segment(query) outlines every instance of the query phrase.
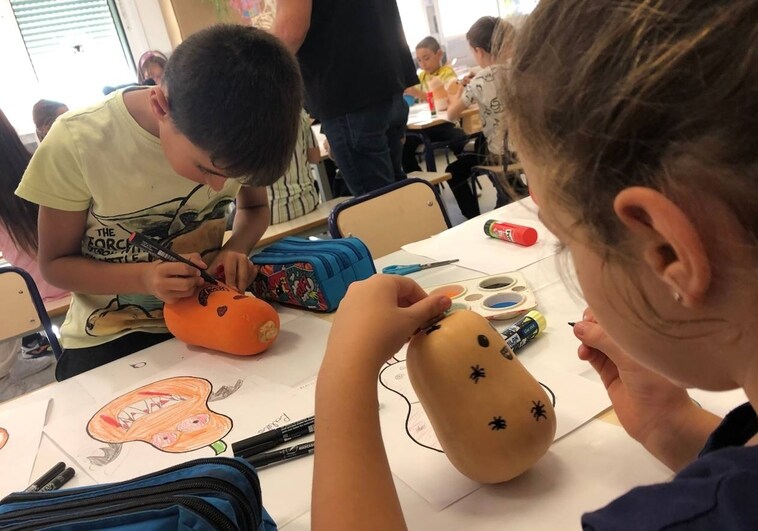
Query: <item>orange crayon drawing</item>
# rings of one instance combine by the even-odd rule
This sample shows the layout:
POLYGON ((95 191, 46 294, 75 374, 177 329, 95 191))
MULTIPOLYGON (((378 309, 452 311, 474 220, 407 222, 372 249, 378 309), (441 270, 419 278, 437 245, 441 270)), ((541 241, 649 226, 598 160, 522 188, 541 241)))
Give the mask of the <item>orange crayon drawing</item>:
POLYGON ((183 376, 169 378, 154 382, 129 392, 111 401, 92 416, 87 425, 87 433, 94 439, 108 444, 108 448, 102 448, 104 456, 90 456, 89 461, 95 465, 102 466, 114 460, 119 454, 123 443, 142 441, 163 452, 180 453, 193 451, 207 446, 211 446, 216 456, 226 450, 227 444, 222 440, 233 428, 233 420, 210 409, 207 403, 225 398, 237 391, 242 384, 241 379, 233 386, 224 386, 214 393, 212 384, 204 378, 183 376))

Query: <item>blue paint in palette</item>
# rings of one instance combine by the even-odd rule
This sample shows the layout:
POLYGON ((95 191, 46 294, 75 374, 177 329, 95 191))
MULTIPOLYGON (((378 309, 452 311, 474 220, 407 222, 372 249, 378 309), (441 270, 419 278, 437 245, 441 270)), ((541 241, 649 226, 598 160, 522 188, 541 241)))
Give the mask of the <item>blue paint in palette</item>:
POLYGON ((503 301, 505 302, 501 302, 493 304, 488 307, 492 308, 499 309, 511 307, 519 303, 520 301, 513 302, 511 301, 503 301))

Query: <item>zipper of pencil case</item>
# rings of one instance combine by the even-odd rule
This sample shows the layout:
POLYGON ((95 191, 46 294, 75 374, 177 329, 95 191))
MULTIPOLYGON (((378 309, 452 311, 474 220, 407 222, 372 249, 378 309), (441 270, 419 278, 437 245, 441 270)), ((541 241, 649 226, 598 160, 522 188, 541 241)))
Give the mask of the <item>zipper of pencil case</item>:
POLYGON ((295 251, 266 250, 254 256, 261 260, 253 263, 261 265, 283 265, 294 261, 301 262, 307 262, 316 259, 322 264, 327 273, 330 278, 334 275, 334 269, 327 259, 321 256, 316 255, 306 256, 301 252, 295 251), (300 260, 293 260, 292 256, 300 257, 300 260))
MULTIPOLYGON (((261 501, 261 490, 260 481, 256 473, 250 468, 248 464, 234 458, 214 457, 216 458, 202 458, 177 465, 139 477, 137 481, 131 480, 111 484, 107 486, 100 485, 99 489, 115 490, 122 487, 128 487, 136 482, 144 483, 156 478, 169 475, 184 469, 206 465, 219 465, 228 466, 235 469, 243 475, 253 490, 256 498, 261 501)), ((12 493, 2 499, 2 503, 26 502, 59 498, 77 495, 90 487, 80 487, 76 492, 72 492, 73 489, 66 489, 41 493, 37 492, 27 493, 12 493)), ((258 505, 250 505, 254 509, 253 513, 255 522, 262 522, 262 516, 257 509, 258 505)), ((229 482, 219 478, 205 478, 211 480, 229 482)), ((13 512, 0 515, 0 522, 7 515, 13 512)), ((139 487, 131 490, 151 488, 156 487, 139 487)), ((182 481, 195 478, 186 478, 182 481)))
POLYGON ((149 510, 162 509, 175 505, 181 505, 209 523, 215 529, 233 531, 241 529, 255 529, 257 528, 238 527, 223 511, 201 498, 186 496, 166 496, 147 503, 143 501, 130 501, 113 510, 104 507, 76 515, 65 514, 61 516, 54 516, 23 523, 11 527, 3 528, 9 531, 32 531, 58 524, 64 524, 68 526, 90 522, 96 522, 104 517, 124 515, 149 510))
POLYGON ((348 252, 341 248, 335 247, 333 243, 328 247, 319 242, 315 242, 293 238, 284 238, 274 245, 276 251, 290 253, 295 252, 305 256, 317 256, 321 253, 336 256, 343 270, 351 268, 357 259, 351 256, 348 252))
POLYGON ((337 253, 347 258, 343 262, 343 266, 347 267, 351 265, 356 261, 362 258, 352 243, 343 239, 337 240, 324 240, 314 241, 298 239, 298 238, 287 237, 281 240, 277 244, 282 244, 301 247, 307 246, 313 252, 333 252, 337 253), (336 242, 340 242, 348 244, 344 246, 336 242), (346 246, 352 253, 348 252, 345 248, 346 246))
MULTIPOLYGON (((257 521, 260 525, 259 519, 255 518, 257 511, 251 511, 245 496, 239 489, 223 480, 215 478, 204 478, 202 479, 185 479, 175 482, 157 486, 140 488, 94 497, 80 499, 61 503, 47 507, 39 507, 9 512, 0 517, 0 524, 5 520, 10 519, 14 520, 36 516, 41 517, 45 521, 45 514, 53 513, 47 519, 58 520, 60 512, 67 513, 81 509, 89 516, 90 511, 98 514, 109 511, 108 507, 115 503, 122 502, 120 506, 115 508, 114 514, 119 514, 120 508, 129 507, 131 503, 144 503, 145 498, 152 499, 159 495, 169 492, 174 493, 201 494, 211 495, 216 492, 228 495, 234 505, 238 507, 245 525, 243 529, 254 528, 249 526, 257 521), (143 501, 138 502, 135 498, 143 501)), ((173 496, 166 496, 158 499, 172 500, 173 496)), ((34 527, 41 523, 38 518, 34 520, 34 527)), ((25 524, 18 524, 21 530, 25 524)))
MULTIPOLYGON (((287 248, 280 247, 277 252, 288 255, 309 258, 318 257, 323 259, 327 256, 333 257, 339 272, 348 269, 352 265, 349 258, 346 256, 333 251, 321 250, 313 250, 307 251, 299 249, 295 246, 287 248)), ((329 275, 331 277, 333 273, 329 275)))

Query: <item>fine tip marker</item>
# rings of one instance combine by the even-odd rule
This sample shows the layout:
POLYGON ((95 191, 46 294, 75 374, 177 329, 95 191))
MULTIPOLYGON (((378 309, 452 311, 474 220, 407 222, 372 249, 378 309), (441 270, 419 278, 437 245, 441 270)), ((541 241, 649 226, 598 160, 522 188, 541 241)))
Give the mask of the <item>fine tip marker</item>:
POLYGON ((161 245, 153 239, 147 238, 141 234, 136 232, 132 232, 128 239, 130 243, 142 249, 155 257, 165 261, 174 262, 180 262, 195 268, 199 270, 202 278, 207 282, 213 284, 218 284, 217 280, 211 276, 208 272, 184 257, 161 245))

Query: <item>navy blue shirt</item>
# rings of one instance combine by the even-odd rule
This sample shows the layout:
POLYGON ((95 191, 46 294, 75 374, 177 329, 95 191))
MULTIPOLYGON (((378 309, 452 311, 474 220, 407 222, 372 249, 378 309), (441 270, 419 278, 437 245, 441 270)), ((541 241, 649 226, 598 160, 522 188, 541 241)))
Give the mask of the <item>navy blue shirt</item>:
POLYGON ((758 446, 742 446, 758 432, 758 418, 750 404, 746 403, 729 413, 718 428, 712 433, 697 460, 682 470, 668 483, 636 488, 599 510, 583 515, 582 522, 584 530, 710 530, 758 530, 758 446))
POLYGON ((297 54, 306 90, 306 108, 314 118, 324 119, 351 113, 379 103, 401 94, 405 88, 418 83, 415 65, 405 38, 396 0, 313 0, 310 27, 305 39, 297 54))

